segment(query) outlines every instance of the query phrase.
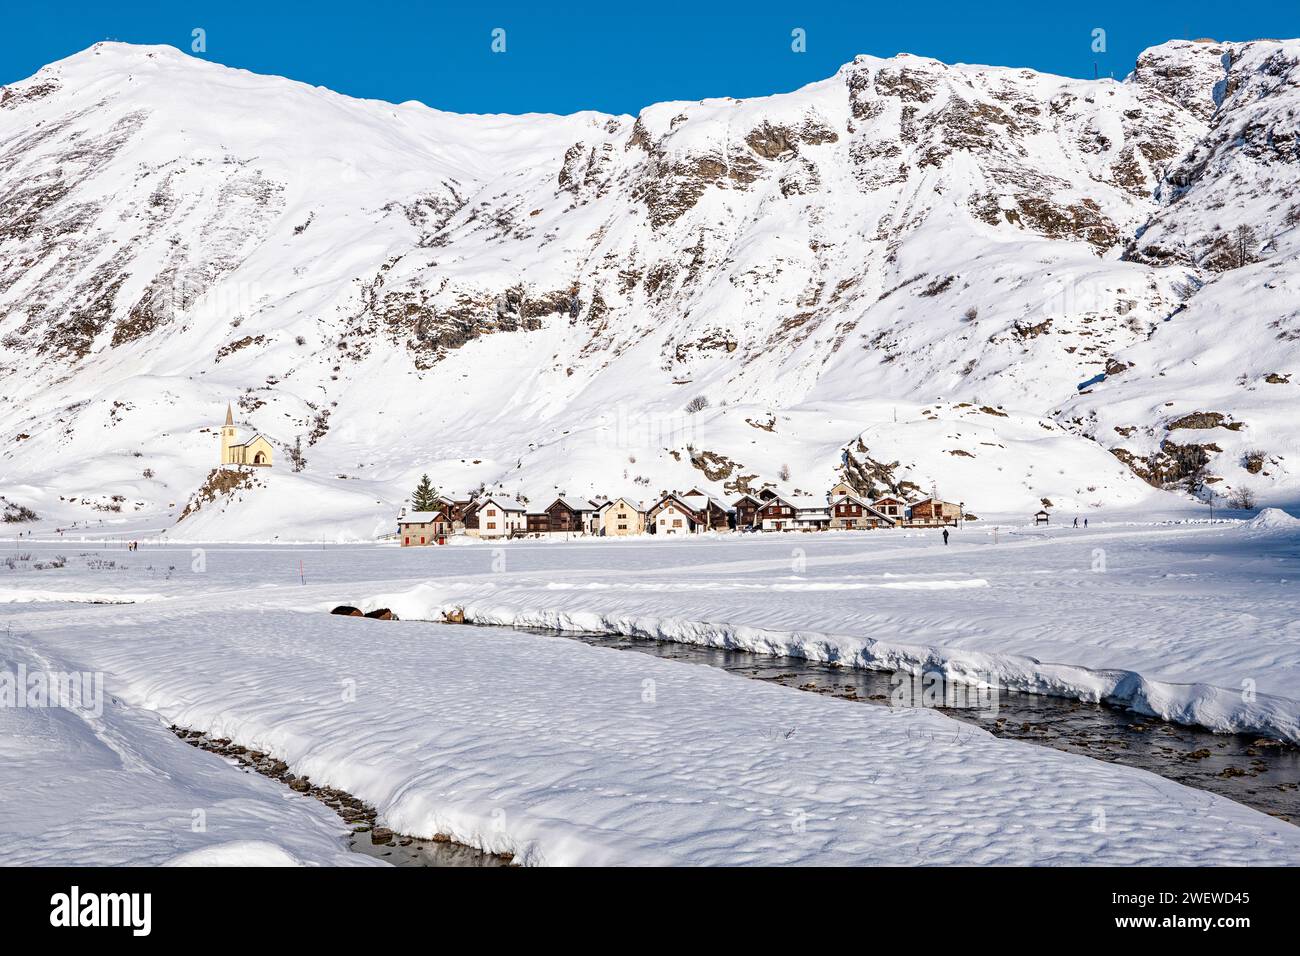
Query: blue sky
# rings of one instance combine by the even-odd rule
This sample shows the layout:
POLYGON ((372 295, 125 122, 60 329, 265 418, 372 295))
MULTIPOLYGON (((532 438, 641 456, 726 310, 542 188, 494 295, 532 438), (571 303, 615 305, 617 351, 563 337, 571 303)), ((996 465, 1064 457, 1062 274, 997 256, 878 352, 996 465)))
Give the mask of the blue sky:
POLYGON ((411 2, 244 2, 33 0, 7 4, 0 39, 0 84, 24 78, 46 64, 104 39, 171 44, 190 53, 193 28, 206 30, 206 59, 330 87, 344 93, 393 101, 418 100, 443 109, 470 112, 569 112, 584 109, 634 113, 653 101, 721 96, 750 96, 785 91, 827 76, 859 52, 885 56, 904 51, 950 61, 1029 67, 1073 76, 1126 75, 1141 49, 1175 37, 1241 39, 1300 35, 1300 0, 1146 2, 1142 0, 1038 3, 991 0, 962 3, 940 0, 906 3, 843 2, 781 3, 759 0, 730 5, 664 0, 631 7, 577 0, 560 4, 411 2), (792 30, 805 30, 806 53, 792 52, 792 30), (492 52, 492 31, 505 30, 505 53, 492 52), (1093 53, 1093 31, 1105 29, 1106 52, 1093 53))

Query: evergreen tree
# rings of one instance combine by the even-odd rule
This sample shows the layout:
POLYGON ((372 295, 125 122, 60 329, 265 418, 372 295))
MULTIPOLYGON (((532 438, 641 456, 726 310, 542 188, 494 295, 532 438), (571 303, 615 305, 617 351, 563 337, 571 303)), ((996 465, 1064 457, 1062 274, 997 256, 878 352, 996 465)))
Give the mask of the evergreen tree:
POLYGON ((411 502, 413 511, 437 511, 437 492, 432 486, 428 475, 424 474, 412 495, 411 502))

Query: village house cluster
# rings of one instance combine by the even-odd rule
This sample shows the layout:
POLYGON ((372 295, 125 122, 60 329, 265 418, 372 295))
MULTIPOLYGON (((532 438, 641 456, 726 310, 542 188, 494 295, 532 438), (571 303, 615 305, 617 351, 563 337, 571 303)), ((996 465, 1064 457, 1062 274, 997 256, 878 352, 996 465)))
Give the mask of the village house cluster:
POLYGON ((403 547, 443 544, 454 534, 488 539, 563 536, 691 535, 706 532, 745 531, 777 532, 956 526, 964 518, 964 506, 932 496, 909 502, 893 494, 869 500, 841 482, 825 497, 787 496, 770 489, 740 496, 729 505, 697 489, 666 494, 649 504, 627 497, 593 500, 559 496, 542 509, 531 512, 523 502, 503 495, 491 494, 460 500, 438 495, 435 510, 402 512, 399 516, 397 537, 403 547))

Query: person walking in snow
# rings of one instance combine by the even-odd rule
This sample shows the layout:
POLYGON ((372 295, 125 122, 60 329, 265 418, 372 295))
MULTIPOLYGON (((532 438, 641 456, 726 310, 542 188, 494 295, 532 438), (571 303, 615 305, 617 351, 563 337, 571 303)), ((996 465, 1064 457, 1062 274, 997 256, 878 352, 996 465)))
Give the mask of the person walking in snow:
POLYGON ((1084 528, 1086 529, 1088 526, 1088 520, 1085 516, 1084 521, 1084 528))
POLYGON ((949 542, 949 532, 947 528, 944 528, 942 532, 943 541, 946 547, 949 542))
POLYGON ((1073 521, 1073 527, 1078 528, 1079 524, 1079 520, 1077 516, 1076 516, 1073 521))

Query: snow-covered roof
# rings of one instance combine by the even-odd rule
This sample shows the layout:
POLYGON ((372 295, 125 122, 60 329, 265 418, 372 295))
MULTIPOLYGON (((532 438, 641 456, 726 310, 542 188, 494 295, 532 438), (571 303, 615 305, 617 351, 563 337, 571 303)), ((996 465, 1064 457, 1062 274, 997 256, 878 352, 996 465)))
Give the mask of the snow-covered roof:
POLYGON ((831 498, 831 505, 837 504, 843 501, 848 500, 868 508, 872 508, 872 502, 856 494, 846 493, 831 498))
POLYGON ((399 518, 399 523, 430 523, 440 519, 445 519, 445 514, 440 511, 412 511, 399 518))
POLYGON ((681 496, 677 496, 681 501, 697 511, 703 511, 707 505, 711 503, 724 512, 730 510, 728 506, 707 494, 700 493, 698 494, 689 494, 681 496))
POLYGON ((645 508, 643 504, 640 500, 624 496, 619 496, 602 503, 597 510, 603 510, 621 501, 639 513, 644 512, 645 508))
POLYGON ((573 511, 578 512, 595 510, 596 506, 590 502, 563 496, 559 496, 551 502, 548 508, 557 503, 561 504, 573 511))
POLYGON ((526 512, 525 506, 516 501, 492 496, 487 496, 480 501, 480 508, 490 503, 504 511, 509 511, 526 512))

